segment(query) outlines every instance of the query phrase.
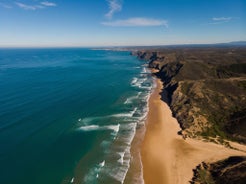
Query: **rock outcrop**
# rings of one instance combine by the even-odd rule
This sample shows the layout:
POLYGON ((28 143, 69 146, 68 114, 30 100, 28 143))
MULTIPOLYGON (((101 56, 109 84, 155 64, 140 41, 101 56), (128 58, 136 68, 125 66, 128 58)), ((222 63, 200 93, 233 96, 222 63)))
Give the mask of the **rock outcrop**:
POLYGON ((213 163, 204 163, 204 162, 199 165, 193 170, 194 174, 193 179, 189 182, 192 184, 208 184, 206 183, 213 184, 244 184, 246 180, 246 157, 233 156, 223 160, 213 163))

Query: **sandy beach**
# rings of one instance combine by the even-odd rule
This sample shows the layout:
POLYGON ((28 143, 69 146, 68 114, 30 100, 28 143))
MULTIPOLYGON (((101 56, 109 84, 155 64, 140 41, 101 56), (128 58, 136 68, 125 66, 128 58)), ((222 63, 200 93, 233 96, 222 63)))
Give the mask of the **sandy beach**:
POLYGON ((157 86, 149 100, 149 110, 146 121, 146 132, 141 149, 141 153, 143 168, 143 176, 146 184, 184 184, 189 183, 193 175, 193 169, 199 164, 204 161, 209 162, 213 162, 234 155, 246 155, 246 153, 242 151, 238 151, 226 148, 224 146, 212 143, 204 142, 199 140, 189 139, 184 140, 181 135, 180 137, 177 133, 180 129, 179 125, 176 119, 172 117, 172 113, 168 105, 161 100, 160 93, 163 87, 162 82, 158 79, 156 79, 157 86))

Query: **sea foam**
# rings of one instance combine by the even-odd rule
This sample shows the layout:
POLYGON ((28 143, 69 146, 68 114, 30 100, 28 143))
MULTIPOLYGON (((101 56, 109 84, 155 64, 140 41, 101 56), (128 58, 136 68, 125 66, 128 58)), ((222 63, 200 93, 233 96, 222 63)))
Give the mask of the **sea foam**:
POLYGON ((120 125, 121 124, 116 124, 118 125, 108 125, 104 126, 94 125, 82 126, 78 129, 80 130, 85 131, 90 131, 105 130, 112 130, 117 133, 119 131, 120 125))
POLYGON ((138 94, 134 96, 132 96, 126 99, 127 100, 123 103, 126 104, 130 104, 134 101, 132 100, 136 100, 140 98, 139 97, 142 92, 138 92, 138 94))
MULTIPOLYGON (((148 72, 145 67, 137 77, 133 77, 130 85, 135 88, 132 90, 136 91, 135 95, 125 98, 123 104, 127 104, 126 108, 127 106, 133 108, 127 112, 117 113, 109 115, 94 117, 88 117, 81 120, 84 124, 84 126, 80 126, 80 130, 86 131, 105 130, 112 130, 113 139, 109 140, 104 140, 100 145, 105 155, 105 159, 103 162, 101 162, 96 166, 88 173, 86 178, 88 183, 94 182, 101 179, 99 177, 107 176, 121 183, 124 183, 128 170, 129 170, 132 157, 130 151, 132 142, 135 135, 138 126, 144 126, 144 120, 146 119, 148 108, 148 104, 147 102, 150 96, 151 92, 153 88, 153 81, 149 77, 148 72), (101 123, 101 119, 103 123, 111 121, 116 122, 120 122, 119 124, 105 125, 99 125, 95 123, 101 123), (107 161, 107 165, 105 167, 105 161, 107 161)), ((142 182, 142 174, 138 180, 142 182)))

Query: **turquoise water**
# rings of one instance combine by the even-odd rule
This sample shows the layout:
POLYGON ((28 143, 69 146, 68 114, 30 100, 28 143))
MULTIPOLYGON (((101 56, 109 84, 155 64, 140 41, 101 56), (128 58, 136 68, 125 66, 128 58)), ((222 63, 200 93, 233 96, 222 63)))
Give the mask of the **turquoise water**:
POLYGON ((143 65, 144 63, 131 56, 129 52, 121 52, 101 50, 77 49, 0 49, 0 56, 0 183, 8 184, 23 183, 27 184, 80 183, 123 183, 130 164, 130 146, 137 127, 142 126, 147 109, 147 100, 152 87, 152 79, 143 65))

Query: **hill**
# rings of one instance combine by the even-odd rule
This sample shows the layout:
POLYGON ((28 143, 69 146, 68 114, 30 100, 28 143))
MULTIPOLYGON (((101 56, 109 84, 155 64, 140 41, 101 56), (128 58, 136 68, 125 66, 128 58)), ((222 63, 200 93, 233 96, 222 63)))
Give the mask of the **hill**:
POLYGON ((132 53, 140 59, 148 60, 150 68, 159 70, 155 75, 161 79, 166 87, 163 90, 162 97, 170 106, 174 115, 180 124, 184 136, 194 137, 198 136, 222 143, 224 139, 234 140, 242 143, 246 143, 246 58, 246 48, 240 47, 225 47, 219 48, 171 48, 140 50, 132 53))

